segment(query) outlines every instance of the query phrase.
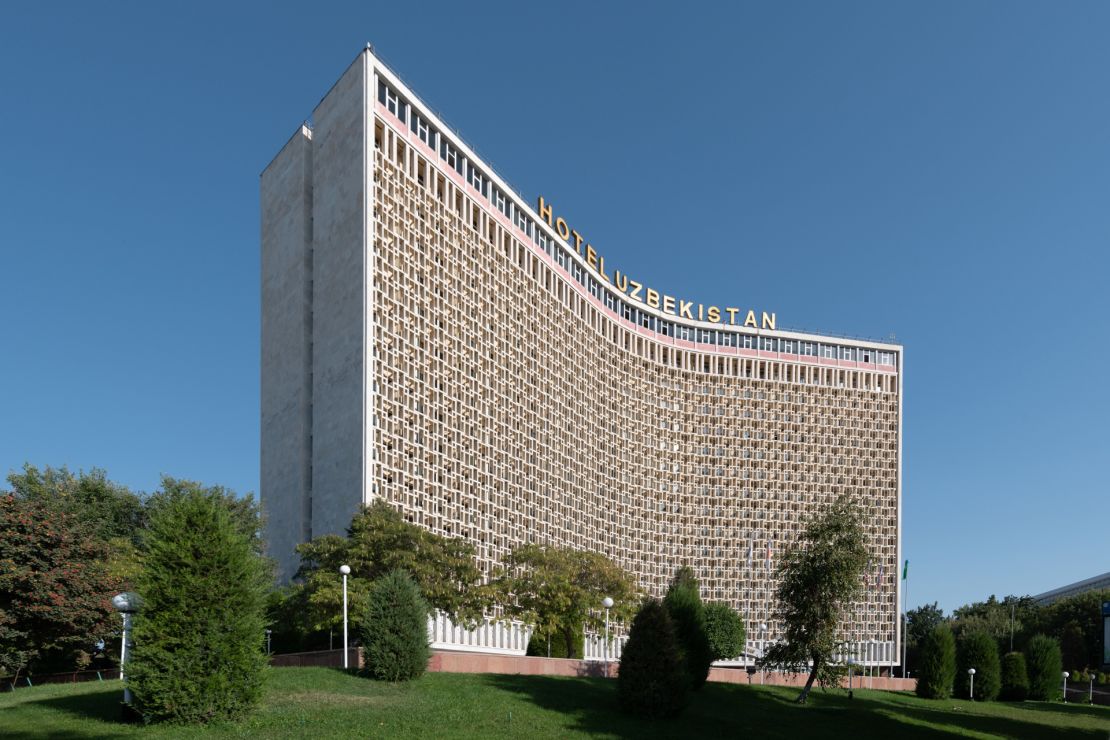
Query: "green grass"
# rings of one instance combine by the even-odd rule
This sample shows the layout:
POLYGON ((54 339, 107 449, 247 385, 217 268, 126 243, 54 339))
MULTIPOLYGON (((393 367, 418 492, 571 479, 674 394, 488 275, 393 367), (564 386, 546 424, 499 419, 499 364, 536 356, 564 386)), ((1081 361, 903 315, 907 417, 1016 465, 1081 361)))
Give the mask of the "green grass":
POLYGON ((860 691, 850 701, 842 691, 825 693, 815 690, 807 707, 793 704, 797 689, 708 683, 678 720, 651 723, 624 716, 615 710, 615 683, 604 679, 493 675, 431 674, 405 685, 378 683, 324 668, 284 668, 271 671, 263 703, 257 712, 241 723, 206 728, 140 727, 117 723, 121 686, 118 681, 28 688, 0 695, 0 738, 148 737, 153 738, 195 737, 212 735, 262 737, 521 737, 529 739, 582 736, 621 738, 686 737, 808 738, 936 738, 940 737, 1083 738, 1106 740, 1110 735, 1110 708, 1038 703, 1016 705, 959 701, 926 701, 907 694, 860 691))

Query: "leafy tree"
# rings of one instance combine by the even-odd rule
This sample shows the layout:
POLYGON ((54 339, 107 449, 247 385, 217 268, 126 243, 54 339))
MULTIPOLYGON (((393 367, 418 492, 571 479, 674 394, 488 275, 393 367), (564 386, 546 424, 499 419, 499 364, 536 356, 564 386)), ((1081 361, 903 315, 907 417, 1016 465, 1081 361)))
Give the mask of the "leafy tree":
POLYGON ((378 680, 404 681, 419 677, 426 669, 430 654, 427 633, 427 616, 429 608, 412 579, 403 571, 395 570, 373 582, 362 602, 359 618, 359 633, 364 652, 365 665, 364 674, 378 680))
POLYGON ((1025 656, 1019 652, 1010 652, 1003 656, 1001 664, 1001 687, 1000 698, 1005 701, 1024 701, 1028 695, 1029 685, 1025 656))
POLYGON ((1070 671, 1076 672, 1090 664, 1087 659, 1087 654, 1082 627, 1078 621, 1073 619, 1064 625, 1060 633, 1060 642, 1063 665, 1070 671))
POLYGON ((1051 701, 1060 698, 1061 690, 1062 659, 1058 641, 1044 635, 1036 635, 1029 640, 1026 650, 1029 684, 1029 699, 1051 701))
POLYGON ((1029 634, 1029 630, 1037 621, 1040 608, 1030 596, 1008 596, 1000 601, 992 594, 985 602, 978 602, 958 608, 953 613, 953 630, 958 640, 964 635, 976 632, 985 632, 995 640, 999 652, 1010 651, 1011 635, 1016 646, 1023 645, 1029 634))
POLYGON ((658 600, 650 599, 643 604, 632 623, 628 639, 623 649, 618 682, 618 697, 621 708, 631 714, 652 718, 663 718, 677 716, 687 704, 689 677, 669 612, 658 600))
POLYGON ((416 583, 430 609, 439 609, 457 621, 473 621, 481 618, 490 601, 487 591, 482 585, 482 574, 476 563, 473 545, 460 538, 442 537, 406 521, 399 512, 381 499, 355 514, 346 537, 327 534, 297 547, 302 563, 296 577, 303 582, 306 602, 309 608, 308 623, 312 630, 327 630, 341 623, 342 584, 337 572, 341 564, 349 565, 352 571, 348 579, 349 599, 362 599, 372 581, 396 569, 405 570, 416 583))
POLYGON ((713 652, 708 637, 706 627, 705 608, 701 600, 698 581, 690 567, 682 567, 676 574, 670 585, 663 602, 670 615, 690 679, 690 687, 696 691, 702 687, 707 679, 713 657, 713 652))
POLYGON ((245 528, 239 510, 230 507, 223 489, 185 485, 166 495, 152 511, 149 528, 143 539, 143 569, 137 587, 146 604, 134 618, 133 636, 135 644, 127 675, 137 709, 147 721, 198 722, 236 718, 246 713, 260 698, 267 658, 264 653, 265 597, 273 574, 270 566, 258 553, 248 529, 257 531, 257 524, 245 528))
POLYGON ((861 590, 861 577, 867 561, 867 555, 858 507, 846 496, 841 496, 836 502, 805 525, 800 541, 787 547, 777 567, 776 617, 784 626, 785 640, 770 647, 760 663, 800 672, 809 667, 809 677, 797 701, 804 704, 815 680, 819 680, 822 686, 834 685, 841 673, 832 661, 838 646, 836 630, 848 606, 861 590))
POLYGON ((991 701, 997 698, 1001 687, 1000 662, 995 638, 983 630, 964 634, 957 644, 957 664, 956 687, 957 696, 961 698, 969 695, 970 677, 967 670, 973 667, 976 671, 974 678, 974 699, 980 701, 991 701))
MULTIPOLYGON (((585 627, 598 631, 604 628, 604 611, 601 605, 606 595, 614 600, 612 616, 619 620, 626 620, 631 616, 638 594, 633 578, 609 559, 598 553, 544 545, 526 544, 514 548, 505 558, 490 586, 494 599, 502 608, 505 615, 531 623, 539 633, 545 635, 561 632, 568 646, 576 646, 576 635, 585 627)), ((579 657, 576 650, 569 657, 579 657)))
POLYGON ((1046 633, 1060 638, 1065 665, 1072 669, 1101 665, 1103 656, 1102 651, 1103 629, 1101 610, 1102 601, 1110 601, 1110 588, 1078 594, 1059 600, 1044 608, 1044 618, 1039 627, 1046 633))
POLYGON ((56 468, 49 466, 42 469, 27 463, 21 472, 9 474, 8 481, 16 498, 27 501, 35 501, 46 507, 65 513, 81 522, 95 539, 106 542, 114 539, 129 540, 136 543, 139 533, 145 525, 146 514, 142 497, 123 486, 109 480, 104 470, 95 468, 88 472, 81 471, 74 475, 67 467, 56 468))
POLYGON ((743 654, 746 644, 745 625, 740 615, 730 608, 728 604, 717 602, 712 602, 705 605, 706 629, 712 652, 713 660, 727 660, 736 658, 743 654))
POLYGON ((70 666, 83 651, 90 651, 97 638, 109 635, 114 626, 114 613, 109 600, 115 589, 103 566, 105 548, 71 515, 38 498, 18 498, 10 494, 0 496, 0 673, 16 675, 46 660, 70 666))
POLYGON ((947 624, 942 623, 935 626, 924 638, 921 643, 915 691, 918 695, 925 698, 946 699, 952 695, 956 673, 956 656, 955 641, 951 630, 947 624))

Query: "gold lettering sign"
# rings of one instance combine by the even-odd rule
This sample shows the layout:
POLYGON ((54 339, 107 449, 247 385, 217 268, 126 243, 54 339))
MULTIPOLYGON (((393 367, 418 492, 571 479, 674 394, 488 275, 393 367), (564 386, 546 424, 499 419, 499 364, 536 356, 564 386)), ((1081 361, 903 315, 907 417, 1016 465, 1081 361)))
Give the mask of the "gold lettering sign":
POLYGON ((555 230, 561 239, 569 245, 573 244, 574 250, 585 258, 586 263, 602 281, 608 283, 630 298, 663 312, 694 321, 694 306, 696 306, 696 320, 736 326, 739 314, 744 317, 742 323, 744 327, 769 330, 776 330, 776 313, 761 311, 759 321, 755 309, 742 310, 736 307, 717 307, 680 299, 664 294, 633 279, 615 268, 611 275, 606 271, 605 258, 576 230, 570 227, 564 219, 554 215, 552 205, 539 195, 537 211, 542 220, 555 230))

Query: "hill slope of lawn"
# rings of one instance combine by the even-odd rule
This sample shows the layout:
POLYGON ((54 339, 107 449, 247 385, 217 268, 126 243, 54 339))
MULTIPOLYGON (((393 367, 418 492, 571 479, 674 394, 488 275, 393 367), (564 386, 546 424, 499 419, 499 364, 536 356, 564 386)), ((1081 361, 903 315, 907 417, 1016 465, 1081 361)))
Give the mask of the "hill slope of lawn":
POLYGON ((325 668, 281 668, 270 672, 262 707, 242 723, 204 728, 141 727, 118 724, 121 685, 119 681, 27 688, 0 695, 0 738, 192 737, 215 735, 268 737, 494 737, 561 738, 579 736, 622 738, 676 737, 843 738, 880 737, 899 738, 984 737, 1106 739, 1110 728, 1110 708, 1038 703, 1015 704, 925 701, 907 694, 859 691, 849 700, 843 691, 825 693, 815 690, 807 707, 793 704, 797 689, 709 683, 695 695, 684 716, 667 722, 648 722, 624 716, 615 709, 615 682, 600 679, 498 675, 429 674, 412 683, 396 685, 378 683, 325 668))

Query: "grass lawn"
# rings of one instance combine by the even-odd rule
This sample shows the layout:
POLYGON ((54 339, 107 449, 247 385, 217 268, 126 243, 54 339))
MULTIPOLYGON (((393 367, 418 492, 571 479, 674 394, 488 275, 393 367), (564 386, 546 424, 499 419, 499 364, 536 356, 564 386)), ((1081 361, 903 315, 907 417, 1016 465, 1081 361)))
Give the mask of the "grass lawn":
POLYGON ((0 738, 161 737, 195 737, 213 735, 263 737, 516 737, 535 738, 586 736, 621 738, 677 737, 820 738, 935 738, 939 737, 1082 738, 1105 740, 1110 736, 1110 708, 1028 702, 1020 705, 958 701, 926 701, 906 694, 860 691, 850 701, 843 692, 813 692, 808 707, 793 704, 797 689, 709 683, 695 696, 685 714, 677 720, 656 723, 628 718, 615 710, 615 682, 602 679, 493 675, 431 674, 407 685, 378 683, 325 668, 273 668, 261 708, 242 723, 205 728, 143 727, 118 724, 120 681, 35 687, 0 695, 0 738))

